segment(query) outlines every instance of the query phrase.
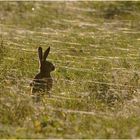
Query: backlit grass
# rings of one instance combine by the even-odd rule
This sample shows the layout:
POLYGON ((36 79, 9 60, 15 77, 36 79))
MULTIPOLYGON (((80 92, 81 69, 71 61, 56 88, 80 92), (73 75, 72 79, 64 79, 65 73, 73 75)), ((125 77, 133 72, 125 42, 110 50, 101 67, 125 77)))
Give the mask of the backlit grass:
POLYGON ((140 82, 139 78, 140 56, 139 50, 140 42, 139 22, 140 18, 140 2, 80 2, 0 2, 0 82, 0 138, 140 138, 140 114, 139 110, 140 106, 140 82), (30 95, 30 83, 35 75, 39 71, 38 66, 38 60, 37 49, 40 45, 45 50, 48 46, 52 47, 49 56, 49 60, 56 66, 56 70, 52 74, 54 81, 52 92, 50 99, 46 94, 39 103, 34 103, 30 95))

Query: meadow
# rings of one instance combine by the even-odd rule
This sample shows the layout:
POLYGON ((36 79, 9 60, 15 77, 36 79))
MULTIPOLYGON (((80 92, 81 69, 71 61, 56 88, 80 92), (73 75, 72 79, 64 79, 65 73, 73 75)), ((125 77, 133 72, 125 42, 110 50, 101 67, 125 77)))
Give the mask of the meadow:
POLYGON ((140 71, 139 73, 140 65, 140 2, 134 2, 130 1, 118 2, 108 1, 110 2, 89 1, 77 2, 79 1, 39 2, 0 2, 0 138, 98 138, 117 138, 122 139, 129 138, 140 138, 140 71), (50 99, 47 94, 37 103, 33 102, 30 93, 30 83, 39 70, 38 61, 37 48, 41 46, 44 50, 50 46, 51 50, 49 56, 49 60, 55 65, 56 69, 52 74, 54 82, 50 99))

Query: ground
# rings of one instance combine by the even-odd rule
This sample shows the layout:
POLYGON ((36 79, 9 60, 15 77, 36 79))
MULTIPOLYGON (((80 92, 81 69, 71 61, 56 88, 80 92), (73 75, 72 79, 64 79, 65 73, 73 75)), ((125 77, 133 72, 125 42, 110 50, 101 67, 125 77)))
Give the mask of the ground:
POLYGON ((81 2, 75 1, 72 2, 66 1, 60 2, 0 2, 0 82, 0 138, 140 138, 140 74, 139 70, 140 66, 140 14, 140 2, 99 2, 85 1, 81 2), (38 61, 37 48, 41 47, 45 50, 50 46, 51 48, 48 60, 55 65, 56 69, 52 74, 54 82, 50 99, 46 94, 39 103, 33 102, 30 92, 30 83, 39 70, 38 61))

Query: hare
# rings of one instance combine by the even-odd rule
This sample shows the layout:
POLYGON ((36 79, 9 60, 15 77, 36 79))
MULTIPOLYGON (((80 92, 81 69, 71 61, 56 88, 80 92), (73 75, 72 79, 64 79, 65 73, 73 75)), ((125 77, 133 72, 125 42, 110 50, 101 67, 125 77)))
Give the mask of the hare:
POLYGON ((52 87, 53 81, 50 73, 55 70, 55 66, 50 62, 46 60, 47 57, 50 51, 50 47, 44 52, 44 56, 42 50, 42 49, 40 46, 38 49, 39 63, 40 71, 34 78, 31 84, 29 85, 33 88, 31 88, 31 93, 34 97, 36 100, 37 102, 40 98, 40 95, 43 95, 46 91, 49 95, 50 98, 50 91, 52 87))

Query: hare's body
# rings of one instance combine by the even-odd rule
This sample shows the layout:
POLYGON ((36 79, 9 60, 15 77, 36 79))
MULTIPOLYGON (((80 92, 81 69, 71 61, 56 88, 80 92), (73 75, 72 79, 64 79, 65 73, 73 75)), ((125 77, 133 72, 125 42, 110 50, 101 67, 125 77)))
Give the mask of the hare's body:
POLYGON ((32 93, 34 93, 40 91, 45 92, 49 92, 51 90, 53 82, 52 78, 49 74, 48 76, 41 74, 43 73, 38 73, 34 78, 32 85, 33 85, 32 89, 32 93))
POLYGON ((50 49, 49 47, 44 53, 44 56, 42 53, 42 49, 40 46, 38 49, 39 60, 40 66, 40 71, 34 78, 32 83, 31 84, 32 88, 31 89, 32 96, 33 95, 38 98, 37 99, 38 101, 39 97, 39 96, 45 93, 48 93, 50 97, 50 91, 52 87, 53 83, 53 81, 51 75, 50 76, 51 71, 54 71, 55 69, 54 65, 50 62, 46 60, 47 57, 49 53, 50 49))

